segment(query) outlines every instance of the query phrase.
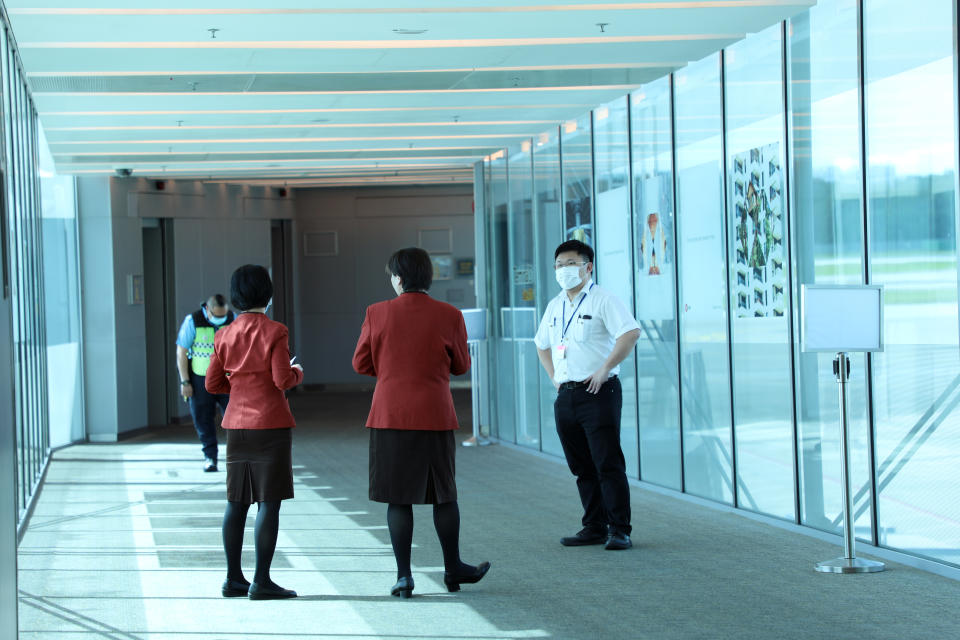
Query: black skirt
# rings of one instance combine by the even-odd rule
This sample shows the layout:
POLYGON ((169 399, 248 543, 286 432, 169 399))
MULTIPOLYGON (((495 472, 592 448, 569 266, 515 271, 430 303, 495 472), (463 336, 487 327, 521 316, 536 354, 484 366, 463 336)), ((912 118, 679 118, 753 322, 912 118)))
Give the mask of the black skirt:
POLYGON ((284 500, 294 498, 291 449, 292 445, 292 428, 277 428, 273 429, 227 429, 227 501, 249 504, 284 500))
POLYGON ((455 461, 456 445, 453 431, 382 429, 371 428, 369 451, 369 498, 374 501, 392 504, 440 504, 455 501, 457 497, 455 478, 455 461))

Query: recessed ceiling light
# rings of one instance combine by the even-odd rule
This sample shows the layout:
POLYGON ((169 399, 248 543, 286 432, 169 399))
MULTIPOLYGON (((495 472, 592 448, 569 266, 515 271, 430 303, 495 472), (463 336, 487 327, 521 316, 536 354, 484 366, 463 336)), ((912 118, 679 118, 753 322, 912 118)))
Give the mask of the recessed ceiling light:
POLYGON ((419 35, 427 32, 427 29, 412 29, 396 28, 392 31, 399 35, 419 35))

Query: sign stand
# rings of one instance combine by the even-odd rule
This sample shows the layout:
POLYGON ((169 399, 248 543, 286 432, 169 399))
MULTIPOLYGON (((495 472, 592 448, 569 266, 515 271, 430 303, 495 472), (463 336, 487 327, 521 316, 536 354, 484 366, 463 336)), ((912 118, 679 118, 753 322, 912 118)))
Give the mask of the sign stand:
POLYGON ((814 570, 825 573, 866 573, 879 572, 885 569, 884 563, 860 558, 855 556, 854 509, 851 489, 849 439, 847 413, 847 386, 850 374, 850 361, 847 352, 878 352, 883 350, 883 290, 877 285, 803 285, 801 293, 802 333, 803 352, 836 352, 832 367, 839 386, 841 472, 844 552, 842 557, 817 563, 814 570))
POLYGON ((480 432, 480 398, 479 394, 480 380, 480 343, 486 339, 486 310, 481 308, 462 310, 467 335, 467 339, 471 361, 470 371, 471 375, 472 414, 473 430, 473 435, 462 442, 462 446, 468 447, 473 446, 483 446, 491 444, 490 440, 482 436, 480 432))
POLYGON ((844 545, 844 556, 816 564, 815 571, 829 573, 863 573, 884 571, 884 563, 855 557, 855 544, 853 510, 853 505, 849 473, 848 425, 846 407, 846 386, 849 379, 850 361, 845 352, 839 352, 833 362, 833 369, 839 385, 840 419, 841 437, 840 441, 841 455, 841 469, 844 545))
POLYGON ((485 446, 491 444, 491 441, 480 434, 480 411, 479 388, 479 341, 473 340, 469 340, 468 345, 470 350, 471 362, 471 385, 472 409, 473 435, 462 442, 462 446, 466 447, 475 446, 485 446))

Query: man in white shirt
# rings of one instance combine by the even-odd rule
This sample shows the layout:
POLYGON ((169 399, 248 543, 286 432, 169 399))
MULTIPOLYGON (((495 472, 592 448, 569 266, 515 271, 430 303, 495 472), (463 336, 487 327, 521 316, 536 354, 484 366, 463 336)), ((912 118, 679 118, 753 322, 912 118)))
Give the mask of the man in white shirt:
POLYGON ((620 438, 622 391, 618 377, 619 365, 631 352, 640 335, 639 325, 624 303, 592 281, 594 251, 576 239, 559 244, 555 252, 555 275, 563 291, 549 303, 534 339, 540 361, 559 392, 554 405, 556 426, 569 468, 575 476, 584 511, 582 521, 583 529, 573 536, 563 537, 560 543, 566 546, 605 544, 607 551, 631 548, 630 499, 620 438))

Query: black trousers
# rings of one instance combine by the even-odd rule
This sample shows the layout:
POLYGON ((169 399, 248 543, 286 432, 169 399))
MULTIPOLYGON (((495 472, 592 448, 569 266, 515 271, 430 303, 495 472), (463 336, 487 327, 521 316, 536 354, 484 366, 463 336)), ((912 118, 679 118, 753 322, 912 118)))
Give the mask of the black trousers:
POLYGON ((560 440, 569 468, 576 478, 584 513, 582 520, 583 526, 597 529, 610 528, 628 535, 632 531, 629 488, 625 471, 625 462, 620 443, 620 433, 622 402, 622 388, 618 378, 610 378, 595 395, 588 392, 585 384, 571 389, 561 388, 554 405, 556 425, 560 440))
POLYGON ((190 413, 201 444, 204 457, 209 458, 216 462, 218 458, 218 444, 215 420, 216 406, 220 406, 221 412, 225 412, 229 401, 229 394, 210 394, 205 387, 205 376, 198 376, 191 369, 190 379, 193 390, 193 395, 189 400, 190 413))

